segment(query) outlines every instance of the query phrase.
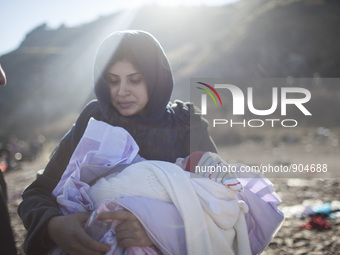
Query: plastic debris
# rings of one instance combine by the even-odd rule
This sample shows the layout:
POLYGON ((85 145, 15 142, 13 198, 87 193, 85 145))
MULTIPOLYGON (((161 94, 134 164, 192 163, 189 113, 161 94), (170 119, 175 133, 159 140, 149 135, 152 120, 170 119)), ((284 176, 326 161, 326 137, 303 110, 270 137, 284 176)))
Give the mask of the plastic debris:
POLYGON ((301 204, 299 205, 289 206, 282 208, 282 212, 283 212, 286 218, 302 218, 314 215, 315 214, 323 214, 328 216, 334 219, 340 216, 339 212, 340 210, 340 201, 334 201, 325 203, 320 200, 306 200, 301 204))

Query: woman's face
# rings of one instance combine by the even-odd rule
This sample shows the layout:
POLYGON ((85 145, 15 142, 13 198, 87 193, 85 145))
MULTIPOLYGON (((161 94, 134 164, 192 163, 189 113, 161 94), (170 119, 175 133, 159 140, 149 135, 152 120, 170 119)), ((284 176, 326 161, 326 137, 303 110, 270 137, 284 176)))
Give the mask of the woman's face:
POLYGON ((149 99, 148 96, 147 87, 144 75, 138 70, 129 62, 123 61, 119 61, 109 67, 106 74, 106 80, 108 84, 110 93, 111 103, 118 112, 123 116, 130 116, 134 115, 139 114, 143 115, 143 111, 149 99))

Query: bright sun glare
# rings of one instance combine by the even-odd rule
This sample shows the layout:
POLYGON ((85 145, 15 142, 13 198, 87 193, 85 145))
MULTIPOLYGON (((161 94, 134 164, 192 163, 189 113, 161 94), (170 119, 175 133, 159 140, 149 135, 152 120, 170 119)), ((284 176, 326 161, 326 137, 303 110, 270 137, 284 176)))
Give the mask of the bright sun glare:
POLYGON ((128 3, 129 7, 139 7, 146 4, 154 4, 168 6, 176 6, 183 5, 187 6, 204 5, 221 5, 231 3, 238 1, 239 0, 184 0, 186 1, 180 0, 166 0, 168 1, 160 0, 135 0, 128 3))

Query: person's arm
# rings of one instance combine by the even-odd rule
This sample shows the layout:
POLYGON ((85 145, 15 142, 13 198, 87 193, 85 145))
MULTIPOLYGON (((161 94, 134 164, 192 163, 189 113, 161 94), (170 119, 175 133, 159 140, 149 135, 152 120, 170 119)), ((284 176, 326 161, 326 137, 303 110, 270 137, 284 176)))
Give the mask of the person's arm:
POLYGON ((68 149, 69 143, 69 139, 67 135, 60 143, 45 169, 44 173, 38 174, 36 180, 23 192, 22 196, 23 200, 18 209, 18 212, 27 230, 27 234, 24 245, 24 249, 27 254, 44 254, 55 244, 50 240, 48 239, 46 234, 47 228, 46 222, 52 217, 61 215, 57 203, 51 196, 52 191, 58 182, 67 164, 67 158, 69 158, 70 149, 68 149))
MULTIPOLYGON (((206 124, 201 124, 203 125, 199 128, 195 130, 194 129, 191 135, 191 151, 199 151, 212 152, 217 153, 217 148, 213 140, 208 132, 208 125, 206 124)), ((204 119, 201 120, 204 121, 204 119)))
MULTIPOLYGON (((85 130, 89 119, 96 116, 100 119, 101 116, 98 110, 97 104, 93 103, 85 108, 72 129, 62 140, 45 169, 44 173, 38 175, 36 180, 23 192, 23 201, 19 207, 18 212, 27 230, 27 235, 24 245, 24 249, 27 255, 34 254, 46 254, 53 246, 57 245, 70 254, 100 254, 108 250, 108 246, 93 239, 86 234, 83 228, 83 224, 88 218, 87 214, 81 213, 65 216, 61 215, 56 201, 51 197, 51 193, 56 186, 65 170, 73 152, 85 130)), ((138 246, 140 240, 144 243, 148 238, 142 226, 136 218, 130 216, 124 221, 128 224, 124 227, 128 233, 128 239, 135 239, 137 232, 139 240, 130 242, 126 246, 138 246)))
POLYGON ((191 132, 190 136, 191 136, 190 142, 191 144, 191 151, 199 151, 212 152, 217 153, 217 148, 215 144, 208 131, 208 121, 202 117, 200 110, 192 105, 191 106, 191 110, 190 114, 191 114, 190 120, 191 132))
POLYGON ((188 154, 184 156, 190 155, 190 152, 197 151, 213 152, 217 153, 217 148, 208 131, 208 122, 202 116, 198 108, 190 103, 184 103, 178 100, 176 100, 172 107, 177 117, 182 123, 181 132, 183 132, 182 136, 184 150, 188 154))
POLYGON ((0 221, 1 225, 0 234, 0 249, 1 253, 11 255, 15 255, 18 253, 17 252, 13 235, 13 233, 10 222, 10 217, 8 212, 7 203, 7 192, 6 183, 3 176, 1 169, 0 171, 0 221))
POLYGON ((49 221, 47 230, 49 238, 60 248, 64 251, 71 255, 75 254, 88 255, 102 254, 106 252, 110 251, 110 246, 99 242, 89 236, 84 230, 83 226, 91 215, 87 213, 82 212, 64 216, 58 216, 54 217, 49 221))
POLYGON ((90 117, 95 115, 95 111, 97 108, 95 103, 91 103, 83 110, 72 129, 64 136, 42 174, 38 174, 36 179, 24 192, 22 196, 23 200, 18 209, 18 213, 22 220, 27 231, 27 235, 25 240, 24 247, 26 254, 45 254, 55 243, 48 237, 48 225, 51 221, 52 217, 60 216, 61 215, 56 201, 50 195, 57 184, 66 168, 70 158, 86 127, 88 121, 90 117))

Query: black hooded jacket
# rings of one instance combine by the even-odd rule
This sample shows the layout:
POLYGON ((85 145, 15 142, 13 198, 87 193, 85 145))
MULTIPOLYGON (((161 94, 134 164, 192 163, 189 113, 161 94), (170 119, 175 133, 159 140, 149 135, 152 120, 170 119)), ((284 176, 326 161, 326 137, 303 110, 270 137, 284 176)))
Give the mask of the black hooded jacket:
POLYGON ((54 216, 61 215, 56 202, 50 195, 59 181, 68 164, 70 158, 84 132, 91 117, 113 125, 125 128, 135 139, 140 149, 139 154, 147 159, 175 162, 176 158, 188 156, 191 151, 209 151, 216 152, 216 148, 207 131, 207 123, 199 114, 192 104, 177 101, 173 103, 169 102, 173 87, 173 81, 171 69, 166 56, 158 42, 152 35, 142 31, 125 31, 114 33, 107 37, 99 47, 94 64, 94 73, 95 91, 97 99, 89 103, 80 114, 76 122, 68 133, 63 137, 42 174, 38 174, 36 179, 23 193, 23 201, 18 208, 18 212, 27 230, 27 234, 24 246, 25 254, 45 254, 54 244, 47 237, 47 221, 54 216), (132 55, 145 77, 148 88, 148 94, 149 100, 145 108, 146 114, 128 117, 121 116, 112 106, 110 102, 109 90, 103 75, 108 63, 119 56, 115 53, 121 50, 122 45, 132 55))

